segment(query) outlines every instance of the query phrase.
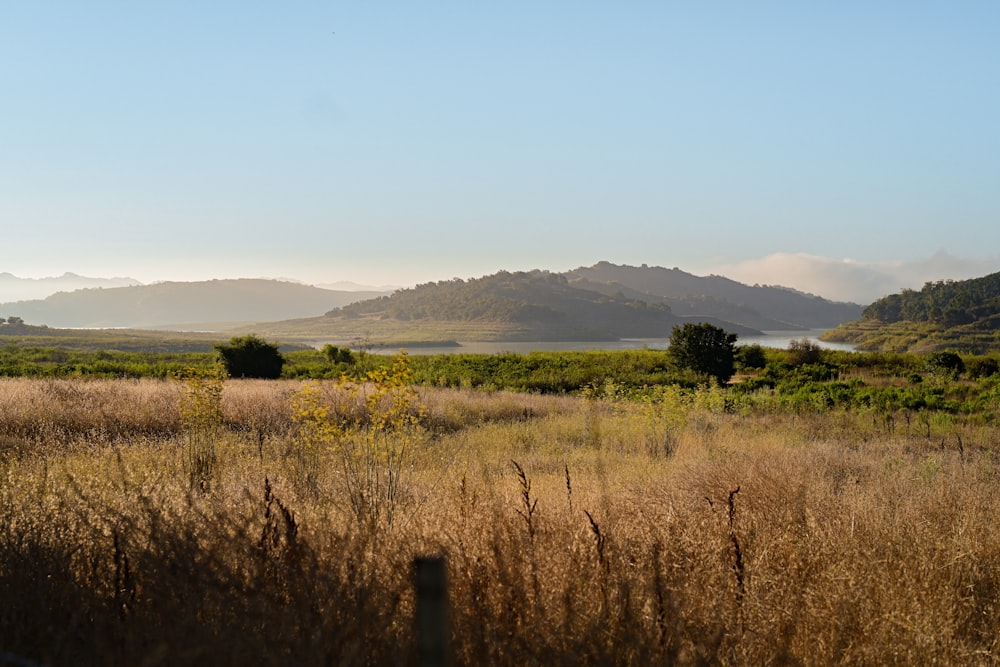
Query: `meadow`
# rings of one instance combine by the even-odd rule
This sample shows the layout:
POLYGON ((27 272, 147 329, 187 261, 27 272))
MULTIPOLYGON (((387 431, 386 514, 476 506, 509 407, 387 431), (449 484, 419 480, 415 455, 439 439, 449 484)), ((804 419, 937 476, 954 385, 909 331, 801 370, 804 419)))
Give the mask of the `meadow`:
POLYGON ((418 383, 416 361, 401 357, 361 379, 232 380, 204 370, 162 378, 0 378, 0 663, 60 665, 412 664, 419 661, 414 628, 414 558, 441 555, 447 564, 449 653, 454 664, 995 664, 1000 656, 1000 455, 996 379, 914 378, 913 358, 879 358, 866 365, 861 357, 825 380, 807 363, 772 381, 764 370, 742 389, 678 384, 632 387, 606 382, 575 393, 552 394, 418 383))

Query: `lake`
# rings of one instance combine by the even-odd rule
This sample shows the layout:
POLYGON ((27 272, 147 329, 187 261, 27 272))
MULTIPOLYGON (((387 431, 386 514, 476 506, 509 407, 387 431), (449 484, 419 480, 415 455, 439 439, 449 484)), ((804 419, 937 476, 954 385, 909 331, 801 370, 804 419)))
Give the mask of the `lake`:
MULTIPOLYGON (((408 353, 413 355, 438 354, 491 354, 510 352, 523 354, 535 351, 576 351, 599 350, 660 349, 669 347, 669 337, 644 339, 624 339, 616 341, 574 342, 543 341, 539 342, 460 342, 458 346, 429 347, 418 347, 406 348, 408 353)), ((800 331, 769 331, 760 336, 741 336, 736 345, 748 345, 757 344, 766 347, 786 349, 793 340, 801 340, 805 338, 825 349, 854 351, 854 345, 842 343, 828 343, 820 340, 816 337, 826 330, 800 331)), ((396 354, 400 348, 386 347, 371 350, 379 354, 396 354)))

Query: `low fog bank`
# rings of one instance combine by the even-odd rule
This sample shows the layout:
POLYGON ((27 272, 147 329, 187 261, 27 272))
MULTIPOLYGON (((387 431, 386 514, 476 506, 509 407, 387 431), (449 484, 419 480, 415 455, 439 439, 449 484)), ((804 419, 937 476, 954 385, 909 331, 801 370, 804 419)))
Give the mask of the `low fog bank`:
POLYGON ((981 260, 962 259, 941 251, 929 258, 918 260, 894 260, 879 262, 861 262, 849 259, 836 259, 800 253, 775 253, 762 258, 714 267, 710 272, 749 284, 781 285, 821 296, 831 300, 853 302, 866 305, 884 296, 900 292, 903 288, 920 289, 927 281, 948 280, 962 280, 981 277, 1000 270, 1000 258, 981 260))

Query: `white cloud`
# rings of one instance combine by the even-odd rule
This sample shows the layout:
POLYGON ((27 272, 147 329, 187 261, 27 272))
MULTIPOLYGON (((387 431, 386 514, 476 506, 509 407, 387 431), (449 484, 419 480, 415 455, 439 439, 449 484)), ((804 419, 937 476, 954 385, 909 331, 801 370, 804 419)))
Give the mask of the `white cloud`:
POLYGON ((906 288, 919 289, 928 281, 952 279, 960 280, 984 276, 1000 270, 1000 258, 971 260, 959 258, 941 251, 926 259, 916 260, 889 260, 877 262, 860 262, 849 259, 838 259, 799 253, 775 253, 762 258, 713 267, 712 272, 749 284, 780 285, 839 301, 851 301, 864 304, 906 288))

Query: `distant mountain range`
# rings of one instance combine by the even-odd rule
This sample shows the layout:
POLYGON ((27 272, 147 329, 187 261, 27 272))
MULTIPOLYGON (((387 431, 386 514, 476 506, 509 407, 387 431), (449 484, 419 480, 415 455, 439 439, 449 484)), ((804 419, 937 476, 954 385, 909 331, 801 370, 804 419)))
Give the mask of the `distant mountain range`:
POLYGON ((121 287, 94 287, 68 292, 59 292, 42 299, 0 304, 0 316, 17 316, 29 324, 43 324, 53 327, 80 328, 152 328, 180 330, 209 330, 234 327, 239 324, 304 317, 356 301, 380 296, 382 292, 334 291, 293 282, 259 279, 227 279, 195 282, 169 282, 121 287))
POLYGON ((0 316, 18 316, 27 323, 61 327, 101 327, 252 331, 286 340, 354 340, 361 338, 379 342, 434 342, 452 340, 534 340, 597 341, 624 338, 666 338, 674 325, 689 321, 709 322, 745 336, 765 330, 821 330, 861 317, 861 305, 834 302, 783 287, 749 286, 718 276, 698 277, 675 268, 622 266, 603 262, 563 273, 540 270, 514 273, 504 271, 480 278, 434 282, 392 292, 337 291, 285 281, 248 279, 178 282, 87 289, 57 293, 42 299, 0 304, 0 316))
POLYGON ((383 285, 375 286, 363 285, 350 281, 339 281, 332 283, 318 283, 314 285, 320 288, 337 291, 364 292, 390 293, 402 288, 396 285, 383 285))
POLYGON ((100 278, 87 277, 68 272, 56 277, 35 278, 22 278, 3 271, 0 275, 0 303, 27 300, 43 299, 48 296, 57 292, 70 292, 81 289, 90 288, 103 288, 141 285, 140 281, 128 277, 100 278))

